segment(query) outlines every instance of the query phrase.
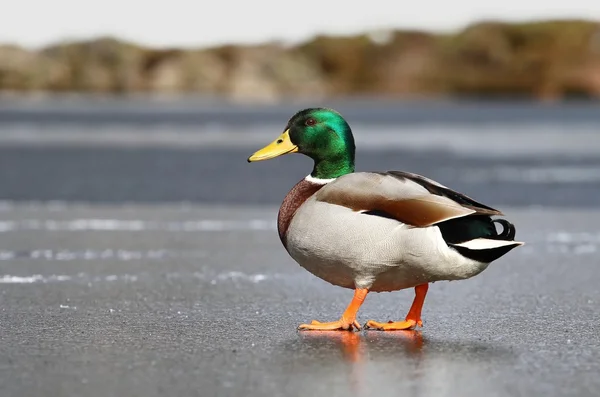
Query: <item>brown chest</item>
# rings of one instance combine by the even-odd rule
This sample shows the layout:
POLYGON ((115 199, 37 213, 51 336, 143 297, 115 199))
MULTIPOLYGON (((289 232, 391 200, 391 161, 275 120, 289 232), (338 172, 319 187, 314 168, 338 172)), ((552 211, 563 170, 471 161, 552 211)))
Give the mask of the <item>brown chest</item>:
POLYGON ((279 236, 284 246, 286 246, 286 234, 291 221, 297 209, 311 196, 324 186, 324 185, 313 183, 303 179, 295 185, 285 197, 279 211, 278 218, 278 230, 279 236))

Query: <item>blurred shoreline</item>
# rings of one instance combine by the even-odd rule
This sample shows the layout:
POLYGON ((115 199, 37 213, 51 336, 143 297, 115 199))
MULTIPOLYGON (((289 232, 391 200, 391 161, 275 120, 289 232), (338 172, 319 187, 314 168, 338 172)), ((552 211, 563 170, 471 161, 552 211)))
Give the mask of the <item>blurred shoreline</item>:
POLYGON ((600 23, 595 21, 564 20, 523 23, 479 22, 453 34, 436 34, 423 31, 389 30, 351 36, 318 36, 299 45, 289 46, 273 43, 258 45, 228 45, 199 49, 155 49, 110 38, 56 44, 37 50, 29 50, 11 45, 0 45, 0 94, 5 95, 73 93, 112 95, 152 95, 168 99, 171 95, 187 95, 247 103, 273 103, 285 100, 321 99, 360 97, 427 99, 460 98, 495 98, 551 101, 569 99, 600 99, 600 23))

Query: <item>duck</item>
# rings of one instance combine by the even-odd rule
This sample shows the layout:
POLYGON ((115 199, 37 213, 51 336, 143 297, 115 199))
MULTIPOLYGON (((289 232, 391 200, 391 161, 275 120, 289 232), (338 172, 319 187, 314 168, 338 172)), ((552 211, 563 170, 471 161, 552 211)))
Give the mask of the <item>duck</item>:
POLYGON ((389 292, 415 288, 414 300, 404 320, 381 322, 368 320, 363 328, 383 331, 412 330, 423 325, 421 315, 429 284, 439 281, 465 280, 480 274, 493 262, 524 243, 515 241, 516 227, 504 218, 503 213, 426 177, 407 171, 355 172, 355 142, 351 128, 343 116, 334 109, 315 107, 300 110, 290 118, 281 135, 246 159, 250 163, 272 159, 289 154, 303 154, 314 161, 312 172, 294 185, 282 201, 277 218, 277 231, 284 248, 292 259, 313 275, 335 286, 353 290, 353 298, 338 320, 325 322, 315 321, 297 326, 300 331, 343 331, 362 330, 356 315, 369 292, 389 292))

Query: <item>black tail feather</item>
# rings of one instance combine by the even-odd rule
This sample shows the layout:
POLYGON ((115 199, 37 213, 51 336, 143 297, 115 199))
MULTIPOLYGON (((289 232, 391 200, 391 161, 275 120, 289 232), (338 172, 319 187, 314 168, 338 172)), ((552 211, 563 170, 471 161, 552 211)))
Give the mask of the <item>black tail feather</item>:
POLYGON ((484 238, 496 240, 514 241, 516 232, 514 225, 504 219, 498 219, 492 220, 491 217, 484 215, 472 215, 464 217, 458 218, 445 221, 437 224, 445 241, 450 244, 455 244, 479 238, 484 238), (495 223, 502 225, 502 230, 499 234, 496 228, 495 223))
POLYGON ((492 219, 488 216, 480 215, 472 215, 443 222, 437 225, 440 229, 442 236, 448 245, 456 250, 463 256, 484 263, 489 263, 499 258, 522 243, 518 243, 505 245, 499 247, 482 249, 473 249, 463 246, 457 245, 471 240, 484 239, 502 241, 515 241, 516 230, 513 224, 504 219, 492 219), (502 231, 498 234, 495 223, 502 225, 502 231))

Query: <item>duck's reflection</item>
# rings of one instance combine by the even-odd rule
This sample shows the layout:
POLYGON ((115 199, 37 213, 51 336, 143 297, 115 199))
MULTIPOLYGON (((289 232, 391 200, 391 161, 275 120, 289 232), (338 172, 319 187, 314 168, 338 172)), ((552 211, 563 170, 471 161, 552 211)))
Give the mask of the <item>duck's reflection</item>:
POLYGON ((351 390, 356 396, 368 392, 368 383, 366 378, 369 376, 365 367, 367 362, 383 355, 393 356, 397 358, 408 357, 420 357, 425 342, 422 333, 418 331, 370 332, 364 334, 357 332, 319 331, 301 332, 301 341, 317 351, 332 353, 332 350, 337 350, 345 362, 350 363, 348 383, 351 390))
POLYGON ((316 348, 325 348, 330 349, 332 345, 336 345, 345 359, 350 362, 359 362, 368 354, 372 352, 367 351, 374 348, 377 355, 384 354, 394 354, 403 353, 410 356, 415 356, 420 354, 425 342, 421 331, 397 331, 389 332, 368 331, 364 334, 357 332, 321 331, 309 331, 300 333, 301 340, 305 343, 309 344, 316 348))
POLYGON ((296 352, 294 363, 296 369, 303 368, 302 375, 295 374, 314 384, 315 382, 335 395, 342 395, 344 390, 352 393, 356 396, 371 395, 375 392, 401 386, 406 392, 416 395, 438 394, 443 395, 452 395, 453 391, 469 388, 481 389, 483 395, 489 385, 485 381, 486 366, 492 365, 496 367, 510 362, 513 357, 510 351, 504 348, 474 341, 457 341, 428 339, 419 331, 376 331, 354 332, 324 331, 300 332, 295 342, 291 341, 287 348, 296 352))

